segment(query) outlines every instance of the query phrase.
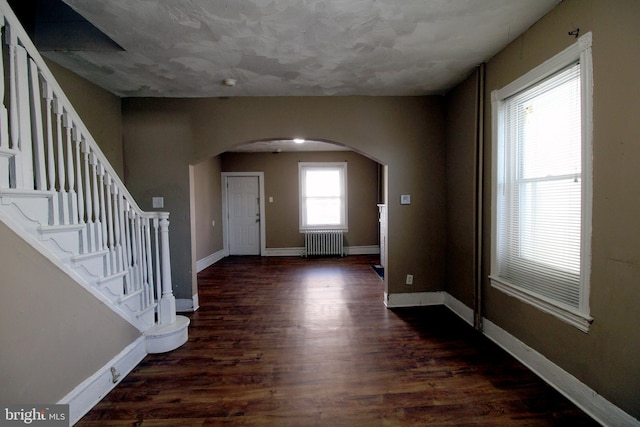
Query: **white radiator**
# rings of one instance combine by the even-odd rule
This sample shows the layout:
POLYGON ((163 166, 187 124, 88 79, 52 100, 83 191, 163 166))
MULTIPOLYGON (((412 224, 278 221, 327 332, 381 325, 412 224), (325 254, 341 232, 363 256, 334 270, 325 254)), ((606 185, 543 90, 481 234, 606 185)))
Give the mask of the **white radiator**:
POLYGON ((334 255, 344 256, 343 236, 344 232, 341 230, 304 230, 305 240, 305 248, 303 256, 311 256, 334 255))

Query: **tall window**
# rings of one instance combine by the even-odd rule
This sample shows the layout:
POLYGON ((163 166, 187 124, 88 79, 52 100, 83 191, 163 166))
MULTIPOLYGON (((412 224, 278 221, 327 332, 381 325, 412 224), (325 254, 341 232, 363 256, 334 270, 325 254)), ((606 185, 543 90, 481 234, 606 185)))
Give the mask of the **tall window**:
POLYGON ((339 229, 346 230, 348 226, 347 221, 347 163, 319 163, 299 162, 300 213, 300 229, 339 229))
POLYGON ((578 43, 508 86, 493 93, 494 129, 494 199, 493 252, 491 280, 493 286, 559 317, 587 332, 590 322, 588 302, 589 279, 591 180, 591 81, 590 34, 586 35, 578 43))

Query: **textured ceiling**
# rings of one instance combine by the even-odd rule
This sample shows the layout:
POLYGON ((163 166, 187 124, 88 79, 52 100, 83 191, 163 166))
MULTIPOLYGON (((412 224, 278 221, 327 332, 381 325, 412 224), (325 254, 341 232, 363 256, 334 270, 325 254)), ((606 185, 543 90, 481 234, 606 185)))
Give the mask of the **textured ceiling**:
POLYGON ((63 0, 121 46, 125 51, 61 51, 45 53, 53 60, 120 96, 195 97, 228 96, 422 95, 443 93, 464 79, 476 65, 488 59, 554 7, 559 0, 110 0, 63 0), (222 80, 233 78, 238 82, 233 88, 223 85, 222 80))

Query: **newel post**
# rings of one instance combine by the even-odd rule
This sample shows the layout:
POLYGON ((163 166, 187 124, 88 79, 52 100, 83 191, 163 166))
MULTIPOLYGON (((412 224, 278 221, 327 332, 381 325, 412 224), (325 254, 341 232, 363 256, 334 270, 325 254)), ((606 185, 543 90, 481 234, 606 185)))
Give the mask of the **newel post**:
POLYGON ((176 304, 172 289, 170 256, 169 237, 169 212, 159 212, 160 239, 161 251, 160 250, 162 268, 161 272, 162 276, 162 295, 159 302, 159 325, 165 325, 174 323, 176 319, 176 304))

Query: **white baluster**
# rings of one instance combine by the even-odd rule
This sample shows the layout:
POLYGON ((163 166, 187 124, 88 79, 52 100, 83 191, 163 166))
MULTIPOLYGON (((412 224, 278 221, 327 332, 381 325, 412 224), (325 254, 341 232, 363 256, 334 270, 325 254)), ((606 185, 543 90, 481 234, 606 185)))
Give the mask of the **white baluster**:
POLYGON ((139 249, 138 218, 137 214, 132 208, 130 212, 131 226, 131 259, 132 281, 132 287, 134 291, 140 289, 141 280, 139 266, 139 249))
POLYGON ((133 292, 134 274, 132 266, 133 266, 132 244, 133 234, 131 225, 130 208, 129 202, 124 198, 122 199, 123 205, 123 235, 124 243, 123 247, 124 251, 124 256, 128 273, 126 284, 127 286, 127 293, 133 292))
POLYGON ((106 201, 108 246, 109 250, 108 261, 108 274, 112 274, 117 271, 116 267, 114 235, 114 220, 112 200, 112 177, 107 173, 105 177, 106 193, 106 201))
POLYGON ((140 214, 136 213, 135 224, 135 241, 136 271, 136 289, 141 289, 144 283, 143 268, 143 253, 142 228, 142 219, 140 214))
POLYGON ((52 112, 53 94, 51 87, 44 79, 42 83, 46 109, 46 123, 47 159, 47 171, 48 185, 47 189, 50 191, 55 191, 55 173, 56 169, 55 164, 53 134, 52 112))
POLYGON ((84 183, 85 187, 84 196, 85 194, 85 204, 86 228, 85 226, 87 241, 87 245, 85 253, 89 253, 96 250, 93 215, 92 196, 91 182, 90 150, 89 145, 86 140, 82 140, 81 145, 81 149, 83 156, 84 183))
POLYGON ((82 166, 81 157, 81 147, 82 139, 77 127, 73 127, 73 133, 74 147, 76 171, 77 204, 78 216, 78 223, 83 224, 85 223, 85 206, 83 184, 82 166))
POLYGON ((103 249, 102 238, 102 229, 100 223, 100 218, 98 188, 97 175, 98 177, 97 166, 97 158, 95 153, 91 152, 90 155, 91 177, 92 185, 92 193, 93 219, 94 217, 93 226, 94 229, 92 235, 95 240, 94 250, 98 251, 103 249))
MULTIPOLYGON (((4 55, 0 55, 0 69, 2 72, 2 78, 0 78, 0 148, 9 148, 9 129, 8 112, 4 103, 5 95, 5 81, 4 76, 6 75, 4 65, 4 55)), ((0 14, 0 34, 5 26, 4 15, 0 14)))
POLYGON ((100 163, 98 163, 98 178, 99 182, 98 186, 99 192, 99 198, 101 233, 101 249, 106 251, 107 247, 107 226, 106 215, 104 189, 104 179, 105 171, 104 166, 100 163))
POLYGON ((41 100, 39 78, 39 72, 37 66, 33 60, 29 58, 30 95, 31 107, 31 118, 33 142, 33 152, 35 172, 35 188, 38 190, 47 190, 46 181, 45 154, 41 100))
POLYGON ((81 253, 88 253, 88 239, 86 226, 85 213, 86 205, 85 205, 83 184, 82 163, 82 139, 77 127, 74 127, 73 132, 74 146, 76 170, 77 190, 78 223, 84 226, 80 235, 81 239, 81 253))
POLYGON ((34 189, 33 174, 33 166, 30 115, 29 88, 29 73, 27 52, 19 43, 13 31, 9 31, 9 53, 11 69, 10 73, 11 103, 10 113, 11 121, 11 148, 19 150, 15 157, 15 170, 12 177, 15 182, 15 188, 34 189))
POLYGON ((175 323, 176 317, 176 313, 175 298, 172 291, 171 270, 170 258, 169 235, 169 213, 163 212, 158 213, 160 220, 161 247, 162 267, 162 296, 160 300, 160 311, 162 315, 159 319, 159 324, 163 325, 175 323))
POLYGON ((17 37, 11 27, 7 26, 5 30, 5 42, 8 46, 9 60, 9 117, 10 122, 9 131, 10 148, 15 149, 19 148, 19 122, 17 102, 16 73, 16 55, 17 37))
MULTIPOLYGON (((52 117, 53 113, 53 93, 49 84, 44 79, 42 82, 46 108, 47 162, 47 191, 56 192, 56 165, 55 163, 53 127, 52 117)), ((60 221, 59 204, 59 199, 55 196, 51 198, 51 204, 50 223, 53 225, 59 225, 60 221)))
POLYGON ((124 270, 124 266, 122 248, 121 242, 122 226, 121 222, 122 220, 122 210, 118 185, 113 185, 112 190, 113 203, 114 221, 114 239, 116 256, 115 257, 115 271, 120 272, 124 270))
POLYGON ((78 221, 78 212, 76 188, 76 182, 75 184, 76 177, 74 169, 74 163, 72 143, 72 136, 73 122, 67 111, 63 115, 63 122, 65 130, 65 135, 66 147, 65 151, 66 155, 66 171, 64 172, 67 176, 68 188, 69 218, 69 223, 76 224, 78 221))
POLYGON ((153 263, 151 241, 151 223, 149 218, 145 218, 146 253, 145 255, 147 270, 147 280, 148 294, 147 305, 153 304, 153 292, 154 284, 153 267, 153 263))
POLYGON ((148 219, 145 217, 141 217, 141 258, 142 262, 141 264, 143 280, 142 281, 144 291, 143 292, 143 302, 144 308, 148 307, 150 294, 149 277, 149 260, 147 256, 148 252, 148 219))
POLYGON ((57 154, 57 173, 60 213, 60 222, 63 224, 69 224, 68 200, 66 188, 66 183, 64 159, 64 144, 62 130, 62 126, 63 108, 59 99, 55 98, 53 103, 53 107, 56 118, 56 132, 57 154))

